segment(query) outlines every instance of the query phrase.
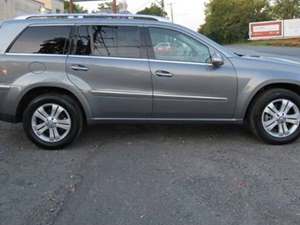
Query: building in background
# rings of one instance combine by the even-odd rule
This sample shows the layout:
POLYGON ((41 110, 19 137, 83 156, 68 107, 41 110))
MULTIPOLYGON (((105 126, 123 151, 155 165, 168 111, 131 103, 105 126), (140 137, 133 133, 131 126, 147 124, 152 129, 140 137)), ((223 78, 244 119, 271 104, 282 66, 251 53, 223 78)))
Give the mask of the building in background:
POLYGON ((27 14, 29 14, 33 12, 39 12, 42 6, 43 6, 42 3, 36 1, 30 0, 0 0, 0 19, 8 19, 13 17, 22 15, 27 14))
POLYGON ((43 13, 55 13, 64 12, 64 4, 63 0, 0 0, 0 20, 14 18, 14 17, 28 14, 43 13))
POLYGON ((64 1, 62 0, 34 0, 43 4, 43 8, 42 11, 50 13, 52 12, 53 13, 60 13, 64 12, 64 1))

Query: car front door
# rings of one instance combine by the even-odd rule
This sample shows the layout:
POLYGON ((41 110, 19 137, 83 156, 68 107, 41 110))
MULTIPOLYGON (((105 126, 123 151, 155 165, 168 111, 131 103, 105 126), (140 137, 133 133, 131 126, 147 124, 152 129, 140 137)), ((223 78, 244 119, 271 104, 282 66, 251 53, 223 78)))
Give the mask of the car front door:
POLYGON ((153 116, 158 118, 189 119, 228 119, 232 118, 234 113, 237 83, 236 73, 230 61, 224 57, 224 64, 218 68, 211 65, 211 49, 199 41, 181 32, 170 29, 158 27, 148 27, 149 44, 150 66, 152 74, 154 98, 153 107, 153 116))
POLYGON ((75 49, 69 56, 67 60, 67 70, 70 80, 84 91, 90 105, 94 119, 127 119, 150 117, 152 112, 152 87, 151 74, 147 57, 146 51, 142 46, 142 35, 139 27, 133 26, 92 25, 77 26, 77 32, 75 32, 75 49))

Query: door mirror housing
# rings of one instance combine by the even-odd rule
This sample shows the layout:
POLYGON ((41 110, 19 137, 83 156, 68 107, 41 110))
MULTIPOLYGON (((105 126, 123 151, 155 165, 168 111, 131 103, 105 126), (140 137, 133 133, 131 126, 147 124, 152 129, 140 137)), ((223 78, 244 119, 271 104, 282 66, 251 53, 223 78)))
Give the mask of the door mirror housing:
POLYGON ((223 65, 224 65, 224 60, 222 56, 218 54, 214 54, 212 57, 211 61, 213 66, 215 67, 219 67, 223 65))

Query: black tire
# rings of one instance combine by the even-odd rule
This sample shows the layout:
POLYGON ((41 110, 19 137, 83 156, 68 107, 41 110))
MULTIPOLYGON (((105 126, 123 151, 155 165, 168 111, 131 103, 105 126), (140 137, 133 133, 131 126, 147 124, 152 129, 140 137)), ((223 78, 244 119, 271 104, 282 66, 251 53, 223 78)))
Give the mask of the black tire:
POLYGON ((51 150, 58 150, 62 149, 73 142, 80 134, 82 130, 84 122, 83 113, 80 107, 77 102, 70 97, 66 95, 51 93, 49 94, 45 94, 37 97, 30 102, 25 110, 23 114, 23 126, 27 136, 34 143, 38 146, 44 149, 51 150), (32 118, 34 113, 37 109, 46 104, 55 104, 63 107, 68 113, 70 117, 71 121, 71 127, 67 135, 61 140, 57 142, 48 142, 43 140, 36 135, 33 129, 32 124, 32 118))
POLYGON ((277 145, 281 145, 290 143, 294 141, 299 137, 300 133, 300 125, 293 133, 286 137, 275 137, 266 131, 263 126, 262 117, 264 109, 268 106, 268 104, 277 99, 286 99, 292 101, 300 110, 300 96, 294 92, 286 89, 281 89, 271 89, 266 91, 257 97, 254 102, 251 106, 249 115, 248 122, 253 133, 259 138, 265 142, 269 144, 277 145))

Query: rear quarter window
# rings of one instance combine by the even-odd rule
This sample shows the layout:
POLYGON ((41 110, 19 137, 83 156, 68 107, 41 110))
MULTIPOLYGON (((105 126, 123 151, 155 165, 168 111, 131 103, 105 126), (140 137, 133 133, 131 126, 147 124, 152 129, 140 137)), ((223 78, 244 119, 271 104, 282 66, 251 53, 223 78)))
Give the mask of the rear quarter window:
POLYGON ((38 54, 66 54, 69 46, 69 39, 71 28, 71 26, 46 26, 42 27, 38 26, 29 27, 22 32, 17 38, 11 46, 8 51, 10 53, 17 53, 38 54))

